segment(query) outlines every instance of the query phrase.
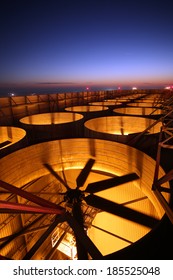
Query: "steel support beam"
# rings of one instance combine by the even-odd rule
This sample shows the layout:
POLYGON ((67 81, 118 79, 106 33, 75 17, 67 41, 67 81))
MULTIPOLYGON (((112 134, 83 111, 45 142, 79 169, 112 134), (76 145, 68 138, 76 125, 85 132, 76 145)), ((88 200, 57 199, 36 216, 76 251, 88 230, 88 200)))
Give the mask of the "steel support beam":
MULTIPOLYGON (((156 163, 154 175, 153 185, 152 189, 154 190, 155 189, 155 185, 158 179, 159 171, 160 164, 161 154, 161 147, 158 143, 158 146, 156 158, 156 163)), ((161 128, 159 136, 159 144, 162 140, 163 132, 162 128, 161 128)))
POLYGON ((154 189, 154 194, 155 194, 158 200, 165 211, 168 217, 172 224, 173 224, 173 212, 171 208, 169 207, 168 203, 160 192, 156 189, 155 191, 154 189))
POLYGON ((65 209, 63 208, 59 209, 59 207, 55 208, 41 207, 37 206, 33 206, 22 204, 17 203, 9 202, 0 201, 0 205, 1 213, 37 213, 54 214, 61 214, 65 213, 65 209))
POLYGON ((158 177, 159 175, 159 171, 161 155, 161 151, 162 147, 161 142, 162 144, 162 138, 164 130, 162 126, 160 133, 157 153, 156 159, 156 163, 154 177, 152 189, 160 204, 165 211, 168 217, 172 224, 173 224, 173 211, 170 207, 168 203, 164 197, 161 192, 166 192, 171 194, 173 192, 171 191, 173 190, 162 187, 161 184, 165 183, 173 179, 173 169, 172 169, 166 174, 159 179, 158 177))
POLYGON ((26 191, 16 187, 12 185, 0 180, 0 187, 1 187, 13 193, 22 197, 39 205, 42 206, 53 208, 57 207, 58 208, 61 210, 64 209, 61 207, 56 205, 56 204, 44 199, 26 191))
POLYGON ((146 132, 157 124, 157 123, 162 122, 163 122, 164 119, 172 113, 173 113, 173 110, 172 110, 167 113, 167 114, 155 121, 150 125, 143 131, 141 132, 136 136, 130 140, 129 139, 128 145, 132 145, 132 146, 139 140, 140 140, 141 137, 146 133, 148 133, 146 132))
MULTIPOLYGON (((25 234, 27 234, 27 230, 36 223, 44 217, 45 216, 44 214, 42 215, 37 218, 32 222, 26 226, 22 228, 22 229, 15 233, 9 236, 8 236, 1 238, 0 237, 0 242, 3 241, 4 241, 4 243, 0 245, 0 249, 2 249, 12 241, 16 238, 21 236, 25 234)), ((32 229, 28 232, 28 233, 32 232, 32 229)))
POLYGON ((34 255, 40 247, 48 237, 58 224, 58 223, 66 221, 65 220, 65 215, 60 215, 62 216, 56 216, 55 220, 49 227, 41 236, 34 245, 27 253, 24 257, 23 260, 30 260, 34 255))
POLYGON ((171 170, 166 174, 159 179, 158 180, 156 183, 156 185, 160 185, 166 183, 164 182, 171 181, 173 178, 173 169, 171 170))

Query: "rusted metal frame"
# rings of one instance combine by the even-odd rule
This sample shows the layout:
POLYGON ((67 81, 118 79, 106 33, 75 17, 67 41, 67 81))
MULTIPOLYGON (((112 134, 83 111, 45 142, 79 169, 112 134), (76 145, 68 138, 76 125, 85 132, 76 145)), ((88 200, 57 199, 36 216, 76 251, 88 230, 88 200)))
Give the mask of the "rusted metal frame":
POLYGON ((173 179, 173 169, 168 172, 168 173, 164 175, 160 178, 158 180, 159 168, 160 164, 161 152, 162 147, 161 143, 163 143, 162 140, 162 138, 164 130, 162 126, 159 137, 158 149, 157 150, 156 163, 155 172, 154 176, 153 189, 157 187, 158 185, 158 187, 162 184, 173 179))
POLYGON ((68 223, 73 230, 75 235, 80 241, 85 249, 91 256, 92 258, 96 260, 100 260, 104 258, 103 257, 101 253, 95 245, 87 235, 83 229, 74 218, 70 213, 66 213, 66 219, 68 223))
POLYGON ((164 103, 161 105, 160 106, 157 106, 157 104, 159 103, 159 100, 158 99, 156 103, 154 103, 154 107, 156 108, 149 114, 150 116, 159 109, 159 110, 162 110, 164 108, 164 103), (156 106, 155 106, 156 105, 156 106))
POLYGON ((157 149, 156 163, 154 177, 152 189, 158 200, 161 205, 162 206, 171 222, 172 224, 173 222, 173 212, 171 208, 169 207, 168 203, 165 199, 163 195, 161 193, 162 191, 171 193, 171 190, 161 187, 161 183, 162 184, 168 181, 172 180, 173 174, 173 170, 171 170, 166 174, 159 179, 158 180, 160 161, 161 154, 161 150, 162 146, 160 144, 162 140, 163 128, 162 126, 159 137, 158 151, 157 149))
POLYGON ((12 107, 13 105, 12 103, 13 101, 16 106, 17 104, 14 99, 10 96, 9 99, 10 97, 10 103, 12 107))
POLYGON ((37 241, 34 245, 26 254, 23 259, 24 260, 28 260, 32 258, 33 256, 44 242, 55 228, 58 224, 58 223, 66 221, 65 220, 65 215, 61 215, 63 216, 56 216, 55 220, 54 221, 49 227, 42 235, 37 241))
POLYGON ((165 115, 154 122, 152 122, 154 123, 150 125, 142 132, 141 132, 136 136, 130 140, 129 140, 128 144, 130 145, 134 145, 144 134, 148 132, 148 130, 155 126, 157 123, 162 122, 163 122, 163 121, 166 117, 172 113, 173 113, 173 110, 170 111, 165 115))
POLYGON ((172 105, 171 104, 173 97, 170 97, 169 100, 163 102, 161 106, 163 106, 163 108, 166 106, 172 105))
POLYGON ((64 213, 65 212, 65 208, 59 209, 59 207, 58 206, 54 208, 42 207, 37 206, 33 206, 22 204, 12 202, 8 202, 0 201, 0 211, 3 213, 37 213, 54 214, 60 214, 60 215, 64 213))
POLYGON ((164 103, 164 105, 171 105, 171 102, 173 102, 173 96, 169 98, 167 102, 166 100, 164 103))
MULTIPOLYGON (((163 128, 167 127, 169 127, 170 124, 173 123, 173 120, 172 119, 168 119, 168 122, 163 125, 163 128)), ((163 130, 164 130, 165 129, 163 129, 163 130)))
POLYGON ((173 137, 173 128, 169 128, 169 127, 165 129, 165 126, 163 126, 163 131, 165 135, 165 140, 160 143, 160 147, 161 146, 164 148, 168 148, 173 149, 173 145, 168 143, 173 137), (166 138, 166 134, 168 137, 169 138, 166 138))
POLYGON ((161 205, 165 211, 168 217, 172 224, 173 224, 173 212, 171 208, 169 206, 167 202, 163 196, 157 188, 156 190, 155 188, 154 193, 161 205))
POLYGON ((25 105, 27 105, 29 103, 29 104, 33 104, 33 101, 32 103, 26 94, 25 99, 25 105), (30 102, 28 102, 28 101, 29 101, 30 102))
POLYGON ((173 129, 164 129, 164 133, 170 136, 169 138, 164 140, 163 142, 165 142, 171 138, 172 138, 173 134, 172 134, 171 130, 173 130, 173 129))
POLYGON ((166 174, 159 179, 157 180, 156 185, 160 185, 166 183, 164 182, 171 181, 173 178, 173 169, 171 170, 166 174))
POLYGON ((60 210, 64 209, 60 206, 57 206, 56 204, 44 199, 26 191, 16 187, 12 185, 0 180, 0 187, 2 187, 7 190, 26 199, 35 203, 41 206, 49 207, 54 208, 59 208, 59 210, 60 210))
MULTIPOLYGON (((0 250, 2 249, 12 241, 16 238, 36 230, 35 228, 35 230, 33 229, 28 230, 29 228, 35 224, 46 215, 44 214, 42 215, 37 218, 32 222, 26 226, 25 225, 22 229, 15 233, 11 235, 1 238, 0 237, 0 242, 3 241, 4 241, 4 243, 0 245, 0 250)), ((36 229, 39 230, 39 228, 36 229)))
POLYGON ((173 133, 173 127, 171 125, 173 124, 173 120, 172 119, 167 122, 168 123, 163 124, 163 131, 167 134, 171 136, 173 135, 172 131, 173 133))
MULTIPOLYGON (((163 130, 165 138, 164 142, 165 141, 167 141, 166 137, 169 137, 173 135, 172 131, 168 128, 170 127, 167 127, 163 126, 163 130)), ((162 142, 163 142, 163 141, 162 140, 162 142)))
POLYGON ((159 144, 162 140, 163 134, 163 130, 161 126, 159 137, 158 147, 157 149, 156 162, 154 176, 153 184, 152 189, 154 190, 156 187, 156 183, 158 179, 159 171, 160 164, 161 154, 161 148, 162 148, 159 144))
POLYGON ((152 114, 156 112, 158 109, 163 109, 163 105, 160 106, 155 108, 149 115, 152 116, 152 114))
POLYGON ((141 132, 136 136, 133 136, 135 137, 131 139, 128 143, 129 145, 133 145, 146 133, 148 133, 148 130, 155 126, 157 123, 162 121, 162 118, 161 118, 157 120, 153 123, 154 124, 149 125, 145 130, 141 132))
MULTIPOLYGON (((160 105, 161 100, 159 98, 155 98, 153 101, 154 108, 156 105, 156 108, 159 103, 160 105)), ((159 107, 163 106, 163 103, 159 106, 159 107)))
POLYGON ((42 99, 40 94, 38 95, 36 96, 38 96, 37 101, 38 99, 38 103, 47 103, 47 99, 46 101, 42 99))
POLYGON ((164 192, 168 193, 173 194, 173 189, 160 186, 157 186, 157 188, 160 192, 164 192))

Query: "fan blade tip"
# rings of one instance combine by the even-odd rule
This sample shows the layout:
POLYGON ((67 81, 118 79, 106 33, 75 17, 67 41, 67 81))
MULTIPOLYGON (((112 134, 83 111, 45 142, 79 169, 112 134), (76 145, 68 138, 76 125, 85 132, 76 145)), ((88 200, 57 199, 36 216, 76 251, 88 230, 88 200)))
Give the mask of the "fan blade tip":
POLYGON ((43 166, 47 169, 49 170, 50 168, 49 164, 45 163, 43 163, 43 166))
POLYGON ((47 163, 43 163, 43 167, 44 166, 47 168, 51 166, 47 163))
POLYGON ((110 189, 110 188, 119 186, 120 185, 133 181, 139 179, 139 176, 135 173, 129 173, 131 174, 127 174, 120 176, 116 176, 112 178, 106 179, 101 181, 90 183, 89 182, 88 186, 87 186, 85 191, 89 193, 94 193, 110 189))
POLYGON ((138 211, 132 209, 117 203, 98 196, 96 195, 91 194, 86 197, 85 200, 88 205, 96 208, 101 210, 99 211, 103 211, 120 217, 136 223, 149 228, 153 228, 160 220, 156 218, 138 211))
POLYGON ((77 189, 78 188, 82 187, 87 179, 92 168, 95 162, 95 159, 89 158, 84 167, 81 171, 76 180, 77 185, 77 189))

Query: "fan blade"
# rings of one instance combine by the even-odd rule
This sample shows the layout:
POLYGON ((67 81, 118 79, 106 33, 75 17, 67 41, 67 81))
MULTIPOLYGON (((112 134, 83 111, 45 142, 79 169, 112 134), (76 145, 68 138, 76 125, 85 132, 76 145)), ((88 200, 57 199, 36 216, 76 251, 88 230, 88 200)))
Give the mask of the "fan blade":
POLYGON ((73 230, 75 235, 81 243, 85 249, 91 256, 92 258, 96 260, 100 260, 104 258, 103 257, 102 255, 95 245, 87 235, 84 230, 79 224, 76 220, 71 214, 67 212, 65 215, 66 215, 66 219, 68 223, 73 230))
POLYGON ((82 187, 87 179, 88 176, 94 163, 95 163, 95 160, 93 159, 89 159, 86 164, 84 168, 82 170, 78 176, 76 180, 77 184, 77 188, 78 188, 82 187))
POLYGON ((111 188, 122 184, 127 183, 134 180, 139 179, 139 176, 135 173, 131 173, 118 177, 120 176, 117 176, 113 178, 111 178, 96 182, 88 184, 88 185, 85 191, 89 193, 95 193, 101 191, 106 190, 111 188))
POLYGON ((148 227, 152 228, 159 220, 157 220, 157 219, 139 212, 131 209, 129 208, 108 200, 94 195, 90 195, 84 198, 84 199, 87 203, 89 205, 97 208, 102 210, 103 211, 116 215, 129 220, 145 226, 148 227))
POLYGON ((68 184, 67 181, 64 170, 63 168, 62 172, 64 181, 67 187, 68 184))
POLYGON ((65 188, 69 190, 70 189, 66 182, 57 174, 49 164, 45 163, 44 165, 55 178, 63 185, 64 185, 65 188))
MULTIPOLYGON (((51 201, 46 200, 40 197, 26 191, 20 188, 18 188, 10 184, 0 180, 0 187, 1 187, 7 190, 28 200, 33 202, 34 203, 38 204, 38 205, 47 207, 56 208, 57 206, 56 204, 51 202, 51 201)), ((63 208, 58 206, 59 209, 63 209, 63 208)))

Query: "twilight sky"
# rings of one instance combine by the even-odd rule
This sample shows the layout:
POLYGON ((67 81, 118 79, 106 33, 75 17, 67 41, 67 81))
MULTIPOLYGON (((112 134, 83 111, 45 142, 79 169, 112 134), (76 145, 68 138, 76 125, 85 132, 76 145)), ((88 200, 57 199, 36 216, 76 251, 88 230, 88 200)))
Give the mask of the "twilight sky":
POLYGON ((142 88, 162 87, 173 84, 173 4, 172 0, 96 0, 23 0, 2 0, 0 6, 0 88, 6 87, 11 90, 18 86, 25 87, 45 87, 78 86, 82 85, 91 87, 98 86, 118 87, 135 86, 142 88))

